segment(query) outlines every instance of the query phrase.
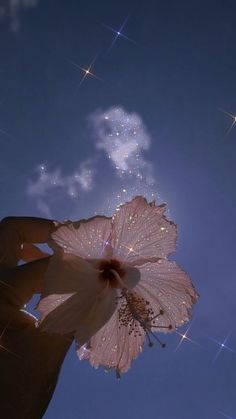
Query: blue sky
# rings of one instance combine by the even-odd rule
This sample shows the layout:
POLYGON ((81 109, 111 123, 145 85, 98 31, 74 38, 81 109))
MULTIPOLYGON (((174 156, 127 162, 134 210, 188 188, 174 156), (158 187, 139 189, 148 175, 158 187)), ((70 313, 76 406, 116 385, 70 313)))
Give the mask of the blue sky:
POLYGON ((236 206, 235 175, 236 126, 227 132, 234 120, 228 113, 236 115, 235 88, 235 48, 236 38, 235 19, 236 5, 231 0, 181 1, 110 2, 101 1, 94 4, 75 1, 49 0, 28 1, 2 1, 0 8, 0 190, 1 196, 0 217, 11 215, 49 216, 61 220, 66 218, 77 219, 99 213, 111 214, 117 205, 138 193, 168 204, 168 215, 178 226, 178 244, 176 253, 172 256, 189 274, 200 295, 190 323, 179 332, 183 333, 190 326, 188 337, 196 343, 185 340, 177 349, 181 336, 177 334, 165 335, 166 349, 146 347, 129 372, 118 383, 113 374, 107 374, 101 369, 95 371, 85 362, 78 361, 73 345, 66 359, 55 395, 44 418, 70 419, 119 418, 198 419, 235 418, 236 363, 235 292, 235 210, 236 206), (121 129, 118 142, 114 125, 107 127, 102 122, 107 114, 122 121, 129 118, 130 129, 138 128, 135 149, 131 135, 124 151, 124 134, 121 129), (118 30, 128 16, 122 35, 113 43, 115 34, 109 27, 118 30), (97 77, 88 76, 80 83, 85 73, 79 67, 87 69, 92 62, 91 72, 97 77), (109 131, 113 133, 112 146, 107 136, 109 131))

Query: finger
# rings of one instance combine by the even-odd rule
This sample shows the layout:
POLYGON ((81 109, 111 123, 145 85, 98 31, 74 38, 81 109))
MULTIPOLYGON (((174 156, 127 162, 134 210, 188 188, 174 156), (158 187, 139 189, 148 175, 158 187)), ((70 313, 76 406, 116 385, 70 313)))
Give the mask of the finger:
POLYGON ((25 327, 30 325, 32 326, 36 324, 37 320, 34 316, 27 312, 22 310, 16 310, 16 309, 10 302, 6 301, 1 301, 0 310, 0 329, 3 330, 6 328, 8 330, 14 330, 21 329, 25 327))
POLYGON ((6 217, 0 223, 0 264, 2 268, 13 268, 22 257, 22 243, 45 243, 52 232, 57 228, 57 224, 55 221, 31 217, 6 217))
POLYGON ((0 294, 3 298, 8 300, 12 304, 20 308, 26 304, 31 299, 34 294, 41 293, 43 288, 43 282, 45 273, 47 269, 50 258, 51 257, 47 257, 42 259, 36 260, 20 266, 15 267, 2 273, 0 277, 0 294))
POLYGON ((47 239, 50 234, 58 227, 59 223, 55 221, 42 218, 34 217, 7 217, 2 220, 1 224, 6 224, 10 228, 14 228, 17 232, 22 242, 31 243, 44 243, 47 239))
POLYGON ((46 257, 50 255, 49 254, 40 250, 38 247, 32 244, 27 243, 23 243, 22 250, 21 258, 26 262, 32 262, 30 261, 41 259, 46 257))

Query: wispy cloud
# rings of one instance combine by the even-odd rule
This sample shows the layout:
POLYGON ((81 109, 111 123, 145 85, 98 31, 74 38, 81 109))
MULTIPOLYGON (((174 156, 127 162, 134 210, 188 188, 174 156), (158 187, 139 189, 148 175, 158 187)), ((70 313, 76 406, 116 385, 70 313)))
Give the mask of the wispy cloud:
POLYGON ((36 7, 38 3, 39 0, 1 0, 0 5, 0 20, 5 20, 9 21, 10 27, 12 31, 16 31, 19 29, 20 25, 20 13, 25 10, 29 8, 36 7))
POLYGON ((119 176, 133 176, 141 180, 143 180, 150 185, 154 183, 153 174, 152 176, 153 169, 152 165, 146 158, 144 153, 150 148, 151 139, 141 118, 137 113, 127 113, 123 107, 112 107, 105 111, 96 111, 90 118, 93 128, 96 140, 96 148, 104 151, 111 162, 116 171, 119 176))
MULTIPOLYGON (((111 168, 115 174, 121 179, 122 186, 120 191, 116 192, 114 197, 109 197, 109 201, 112 201, 112 206, 120 203, 123 199, 130 198, 135 194, 153 194, 152 186, 154 185, 153 167, 151 162, 146 158, 145 154, 150 148, 151 140, 144 123, 141 117, 135 113, 130 113, 121 107, 111 107, 105 111, 103 110, 98 110, 89 116, 88 120, 93 133, 94 143, 94 151, 91 158, 81 163, 76 170, 69 174, 65 175, 60 167, 50 171, 44 164, 37 166, 34 180, 30 180, 27 186, 27 193, 35 202, 39 211, 51 218, 51 209, 55 207, 55 202, 61 202, 66 195, 72 198, 80 198, 82 193, 92 191, 96 186, 94 175, 99 169, 99 156, 104 155, 111 163, 111 168)), ((70 206, 72 212, 73 205, 73 200, 70 206)), ((109 176, 113 176, 110 170, 109 176)), ((77 206, 77 199, 74 202, 77 206)), ((118 186, 114 184, 115 189, 118 186)))
POLYGON ((36 199, 36 203, 39 210, 47 216, 51 216, 50 203, 53 199, 56 193, 60 192, 60 196, 67 195, 73 198, 77 198, 82 191, 87 191, 92 190, 94 170, 92 169, 90 160, 86 160, 79 165, 78 169, 71 174, 67 175, 63 174, 60 168, 55 169, 51 171, 47 169, 47 165, 42 164, 36 168, 36 180, 30 180, 27 186, 27 194, 36 199))

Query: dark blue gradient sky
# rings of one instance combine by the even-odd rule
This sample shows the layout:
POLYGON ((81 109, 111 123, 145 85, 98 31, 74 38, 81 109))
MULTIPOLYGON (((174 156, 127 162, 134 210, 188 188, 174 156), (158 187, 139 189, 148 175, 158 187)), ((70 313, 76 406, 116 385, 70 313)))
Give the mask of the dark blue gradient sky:
POLYGON ((168 346, 164 349, 147 347, 134 363, 132 369, 117 382, 113 374, 105 374, 102 369, 95 371, 87 363, 78 361, 73 345, 66 359, 58 386, 45 418, 122 419, 219 419, 225 416, 236 418, 236 327, 235 245, 236 231, 235 215, 236 205, 235 174, 236 126, 225 136, 233 120, 219 108, 236 115, 236 68, 235 47, 236 43, 235 2, 230 0, 178 1, 173 0, 136 2, 127 0, 114 3, 109 1, 89 2, 53 0, 39 0, 38 6, 19 8, 17 15, 6 13, 8 3, 3 1, 0 25, 0 190, 1 197, 0 218, 9 215, 26 215, 43 216, 47 213, 58 219, 87 217, 109 206, 108 211, 114 208, 118 196, 125 186, 128 198, 134 193, 153 193, 168 204, 170 217, 178 224, 178 248, 173 258, 187 271, 200 294, 200 299, 193 312, 193 320, 187 336, 198 344, 186 341, 175 351, 181 338, 177 333, 164 338, 168 346), (154 185, 139 184, 130 176, 119 177, 103 151, 96 150, 96 133, 92 132, 89 116, 99 109, 105 110, 119 105, 129 113, 134 112, 140 116, 151 138, 150 148, 142 155, 153 167, 154 185), (95 174, 91 190, 80 190, 77 197, 68 196, 67 186, 52 187, 43 195, 29 195, 28 184, 38 180, 38 166, 44 164, 50 177, 59 169, 62 183, 84 163, 88 162, 95 174), (136 43, 120 38, 107 53, 114 35, 103 24, 118 28, 129 14, 124 33, 136 43), (89 77, 78 87, 83 73, 70 62, 75 61, 79 66, 88 66, 98 53, 93 72, 103 80, 89 77), (227 347, 217 356, 220 345, 228 335, 227 347))

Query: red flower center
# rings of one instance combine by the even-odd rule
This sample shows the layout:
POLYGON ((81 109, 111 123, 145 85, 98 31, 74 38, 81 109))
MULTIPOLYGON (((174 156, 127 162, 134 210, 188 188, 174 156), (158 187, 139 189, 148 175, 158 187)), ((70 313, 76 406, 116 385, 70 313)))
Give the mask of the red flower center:
POLYGON ((104 259, 100 260, 97 267, 100 272, 99 275, 99 279, 103 281, 109 281, 109 285, 113 288, 120 288, 120 284, 116 276, 115 271, 119 276, 120 278, 124 277, 125 273, 125 271, 122 267, 121 263, 117 260, 115 259, 107 260, 104 259))

